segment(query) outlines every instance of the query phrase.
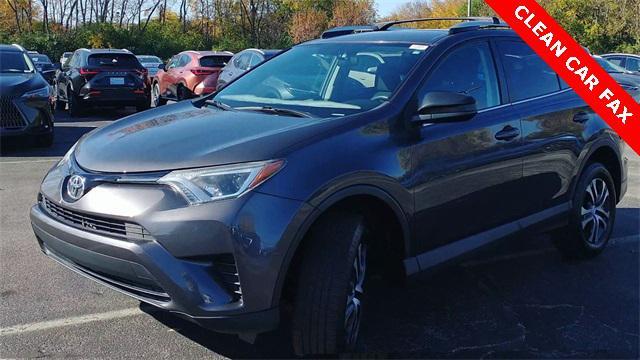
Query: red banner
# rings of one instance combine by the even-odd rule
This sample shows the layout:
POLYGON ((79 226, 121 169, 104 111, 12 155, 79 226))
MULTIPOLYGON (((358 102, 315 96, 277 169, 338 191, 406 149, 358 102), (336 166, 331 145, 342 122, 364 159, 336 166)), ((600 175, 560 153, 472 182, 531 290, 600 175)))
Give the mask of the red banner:
POLYGON ((604 120, 609 124, 636 153, 640 154, 640 106, 556 21, 534 0, 485 0, 538 55, 604 120))

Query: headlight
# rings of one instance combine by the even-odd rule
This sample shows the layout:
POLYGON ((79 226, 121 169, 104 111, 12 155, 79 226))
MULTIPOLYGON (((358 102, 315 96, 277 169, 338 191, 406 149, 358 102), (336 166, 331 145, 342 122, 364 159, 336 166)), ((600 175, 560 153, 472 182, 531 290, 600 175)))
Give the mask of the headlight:
POLYGON ((204 203, 219 200, 238 197, 258 186, 275 174, 285 165, 283 160, 258 162, 185 170, 174 171, 160 178, 157 182, 163 184, 168 184, 182 194, 191 205, 204 203))
POLYGON ((47 84, 45 87, 27 92, 21 96, 24 98, 48 98, 50 95, 50 88, 47 84))

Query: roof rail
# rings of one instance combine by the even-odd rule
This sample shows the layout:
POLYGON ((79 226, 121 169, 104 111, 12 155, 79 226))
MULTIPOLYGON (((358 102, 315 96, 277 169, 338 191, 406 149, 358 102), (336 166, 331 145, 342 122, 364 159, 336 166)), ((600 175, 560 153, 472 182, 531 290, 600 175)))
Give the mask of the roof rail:
POLYGON ((407 23, 417 22, 436 21, 489 21, 496 25, 500 25, 502 24, 499 18, 495 17, 442 17, 440 18, 421 18, 400 20, 385 22, 377 26, 377 31, 382 31, 387 30, 391 27, 395 25, 407 23))
POLYGON ((26 49, 20 45, 15 43, 11 44, 11 45, 18 48, 19 50, 27 52, 26 51, 26 49))

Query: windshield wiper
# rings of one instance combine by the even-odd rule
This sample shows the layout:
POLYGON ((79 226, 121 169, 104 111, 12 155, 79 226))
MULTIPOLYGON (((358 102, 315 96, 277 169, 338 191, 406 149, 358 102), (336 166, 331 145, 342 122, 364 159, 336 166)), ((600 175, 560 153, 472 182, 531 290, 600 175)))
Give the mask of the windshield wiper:
POLYGON ((248 107, 238 107, 235 109, 239 110, 254 111, 266 113, 270 114, 279 115, 298 117, 308 118, 313 117, 308 113, 304 112, 290 109, 280 108, 276 108, 269 106, 250 106, 248 107))
POLYGON ((217 100, 206 100, 205 103, 207 105, 211 105, 225 111, 231 110, 234 109, 230 106, 217 100))

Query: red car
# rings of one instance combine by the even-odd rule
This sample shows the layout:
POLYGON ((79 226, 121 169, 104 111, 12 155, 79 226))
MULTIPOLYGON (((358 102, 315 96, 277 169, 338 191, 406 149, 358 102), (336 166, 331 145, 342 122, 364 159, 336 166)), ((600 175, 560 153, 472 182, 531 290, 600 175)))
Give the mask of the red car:
POLYGON ((233 53, 225 51, 221 52, 211 51, 185 51, 173 56, 166 66, 161 65, 157 74, 153 79, 152 92, 152 101, 157 106, 163 105, 169 100, 174 100, 178 101, 190 98, 196 96, 206 95, 215 91, 219 73, 231 58, 233 53))

